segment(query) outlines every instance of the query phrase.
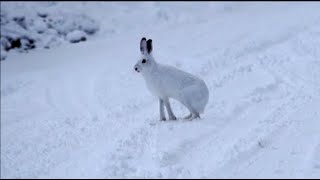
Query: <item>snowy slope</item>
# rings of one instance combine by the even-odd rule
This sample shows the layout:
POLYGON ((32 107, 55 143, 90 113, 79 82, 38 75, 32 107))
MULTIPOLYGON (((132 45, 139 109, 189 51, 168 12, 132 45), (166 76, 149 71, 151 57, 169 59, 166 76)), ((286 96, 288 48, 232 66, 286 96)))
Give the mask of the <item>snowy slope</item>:
POLYGON ((92 14, 101 22, 103 17, 113 16, 113 20, 102 23, 102 28, 98 35, 89 41, 77 44, 65 44, 50 50, 37 49, 26 54, 12 53, 5 61, 1 61, 1 178, 177 178, 320 178, 320 10, 320 2, 298 2, 238 3, 232 2, 212 3, 160 3, 146 2, 144 3, 114 3, 110 5, 90 5, 92 14), (180 118, 187 114, 187 110, 176 101, 172 101, 172 107, 179 120, 159 122, 158 100, 149 93, 140 74, 134 72, 133 67, 139 56, 139 42, 142 36, 153 39, 155 59, 159 62, 171 65, 192 73, 204 79, 209 88, 210 94, 209 102, 200 120, 185 121, 180 118), (107 33, 110 23, 116 29, 115 33, 107 33), (102 7, 109 7, 110 13, 105 13, 102 7))

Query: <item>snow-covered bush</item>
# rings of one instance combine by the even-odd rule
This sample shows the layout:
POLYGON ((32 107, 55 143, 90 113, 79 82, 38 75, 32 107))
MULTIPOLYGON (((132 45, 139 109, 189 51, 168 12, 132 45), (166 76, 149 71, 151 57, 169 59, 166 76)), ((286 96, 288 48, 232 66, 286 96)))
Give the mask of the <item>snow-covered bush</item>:
POLYGON ((82 12, 75 11, 66 11, 65 9, 61 10, 59 8, 55 7, 56 3, 34 3, 28 2, 24 4, 15 2, 8 2, 6 3, 1 3, 1 21, 0 19, 1 27, 1 60, 5 59, 8 52, 14 50, 20 52, 27 52, 32 49, 37 48, 48 48, 56 46, 65 41, 75 43, 87 40, 89 36, 95 34, 99 29, 99 25, 97 21, 82 12))

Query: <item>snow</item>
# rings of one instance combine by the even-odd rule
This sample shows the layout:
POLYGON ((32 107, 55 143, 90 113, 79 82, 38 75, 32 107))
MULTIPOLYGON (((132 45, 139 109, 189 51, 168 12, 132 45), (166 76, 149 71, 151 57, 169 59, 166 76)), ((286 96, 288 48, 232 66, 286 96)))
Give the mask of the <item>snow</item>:
POLYGON ((81 41, 85 41, 86 39, 86 35, 83 31, 75 30, 67 34, 66 39, 72 43, 76 43, 81 41))
MULTIPOLYGON (((11 6, 18 6, 31 11, 16 11, 16 15, 39 13, 31 9, 42 6, 40 14, 64 12, 74 17, 82 13, 93 19, 82 23, 98 22, 100 30, 83 43, 59 43, 55 32, 51 32, 50 38, 43 33, 36 35, 44 42, 57 44, 49 49, 36 48, 29 52, 9 51, 5 61, 1 61, 1 178, 320 178, 320 36, 320 2, 221 2, 90 2, 1 2, 1 9, 11 6), (186 121, 181 118, 189 113, 179 102, 172 100, 171 105, 178 121, 159 121, 159 101, 148 91, 142 76, 132 69, 140 56, 139 43, 142 36, 153 39, 153 54, 156 61, 176 67, 202 78, 207 84, 210 94, 209 101, 200 120, 186 121)), ((34 27, 41 32, 42 24, 36 22, 34 27)), ((12 26, 4 33, 11 33, 16 28, 12 26)))

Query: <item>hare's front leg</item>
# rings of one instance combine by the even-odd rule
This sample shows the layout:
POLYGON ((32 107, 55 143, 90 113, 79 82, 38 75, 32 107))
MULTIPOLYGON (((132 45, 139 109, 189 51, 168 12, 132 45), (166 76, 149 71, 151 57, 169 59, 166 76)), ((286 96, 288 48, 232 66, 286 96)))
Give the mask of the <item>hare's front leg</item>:
POLYGON ((160 111, 160 119, 161 121, 165 121, 166 120, 164 110, 164 101, 161 99, 159 99, 160 111))
POLYGON ((176 120, 176 117, 173 113, 171 108, 170 103, 168 98, 165 98, 164 101, 164 103, 166 107, 169 117, 170 120, 176 120))

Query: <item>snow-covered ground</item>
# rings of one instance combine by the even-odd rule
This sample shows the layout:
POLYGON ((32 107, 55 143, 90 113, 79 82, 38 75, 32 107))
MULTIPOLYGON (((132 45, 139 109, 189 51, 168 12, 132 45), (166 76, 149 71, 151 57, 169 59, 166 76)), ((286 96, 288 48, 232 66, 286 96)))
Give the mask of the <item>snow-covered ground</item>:
POLYGON ((77 13, 82 12, 100 22, 100 31, 87 41, 76 44, 65 43, 50 49, 36 49, 27 53, 11 52, 5 61, 1 61, 1 178, 320 178, 320 2, 314 2, 127 2, 117 3, 105 2, 79 3, 76 7, 64 2, 58 2, 60 8, 66 8, 69 12, 72 6, 77 13), (153 39, 155 59, 159 62, 171 65, 199 76, 207 83, 210 93, 209 102, 201 119, 187 121, 180 119, 189 112, 178 102, 172 100, 172 107, 179 120, 159 122, 158 100, 149 93, 140 74, 136 73, 133 68, 140 55, 139 43, 142 36, 153 39))

